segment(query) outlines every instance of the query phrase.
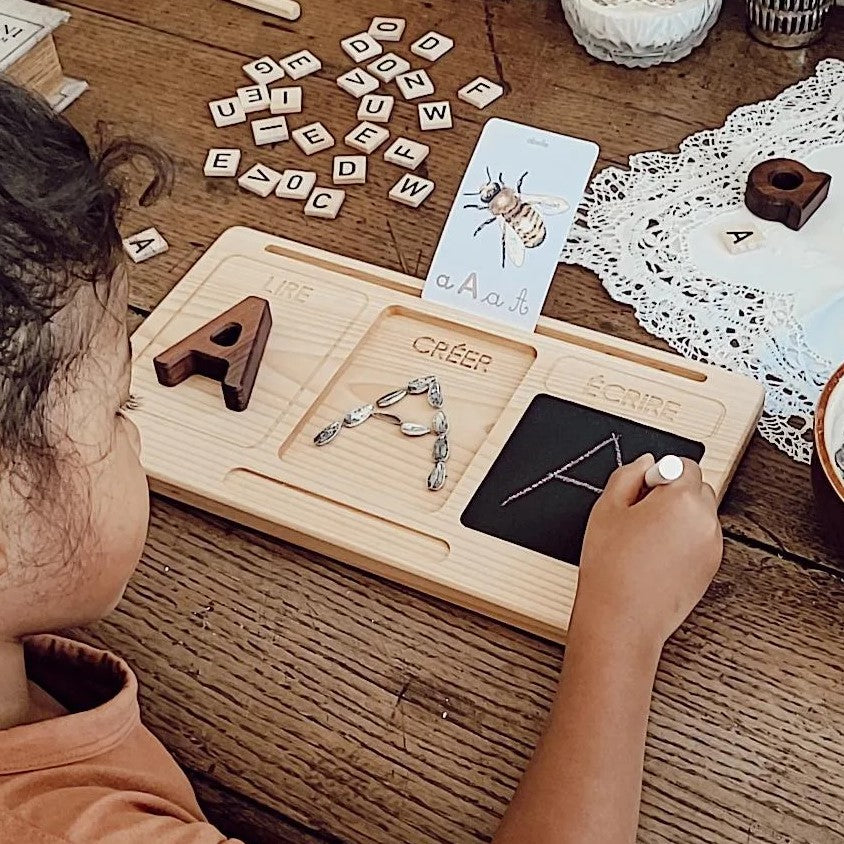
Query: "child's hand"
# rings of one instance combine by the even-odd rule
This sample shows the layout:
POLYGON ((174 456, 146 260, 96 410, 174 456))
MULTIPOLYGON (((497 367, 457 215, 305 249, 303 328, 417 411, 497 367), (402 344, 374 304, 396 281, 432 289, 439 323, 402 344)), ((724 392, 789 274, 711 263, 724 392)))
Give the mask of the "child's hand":
POLYGON ((720 565, 723 543, 715 496, 711 487, 702 482, 700 467, 694 461, 684 460, 684 473, 676 482, 649 491, 641 500, 645 472, 654 462, 652 455, 644 455, 635 462, 619 469, 611 476, 605 491, 592 510, 586 533, 581 559, 578 593, 573 622, 606 631, 607 625, 623 638, 638 637, 645 644, 660 647, 680 625, 703 596, 720 565))

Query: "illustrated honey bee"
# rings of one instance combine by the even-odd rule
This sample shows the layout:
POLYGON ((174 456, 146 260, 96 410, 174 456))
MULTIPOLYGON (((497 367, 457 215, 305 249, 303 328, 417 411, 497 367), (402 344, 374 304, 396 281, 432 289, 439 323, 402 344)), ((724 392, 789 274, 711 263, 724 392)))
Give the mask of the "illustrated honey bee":
POLYGON ((483 204, 469 203, 462 207, 488 211, 492 215, 474 230, 473 238, 477 236, 484 227, 498 220, 501 227, 501 242, 502 246, 501 265, 503 269, 508 256, 513 265, 520 267, 524 261, 526 248, 536 248, 544 242, 546 235, 546 228, 543 217, 565 213, 569 208, 567 201, 560 197, 541 195, 522 195, 521 189, 528 172, 523 173, 514 189, 505 185, 502 173, 495 182, 486 167, 487 181, 478 192, 468 192, 465 196, 478 196, 483 204))

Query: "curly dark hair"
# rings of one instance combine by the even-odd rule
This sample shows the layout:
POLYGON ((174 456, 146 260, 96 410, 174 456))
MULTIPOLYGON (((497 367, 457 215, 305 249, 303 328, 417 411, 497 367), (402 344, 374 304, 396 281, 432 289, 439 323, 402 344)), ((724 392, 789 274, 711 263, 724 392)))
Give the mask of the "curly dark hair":
POLYGON ((83 286, 91 286, 99 302, 108 303, 115 272, 124 260, 118 226, 124 196, 114 170, 122 164, 142 157, 153 168, 154 176, 139 202, 147 206, 172 186, 172 165, 167 157, 151 147, 120 138, 94 153, 82 135, 64 118, 55 114, 45 101, 0 76, 0 473, 20 472, 31 490, 34 469, 38 478, 51 475, 50 463, 55 461, 54 443, 50 442, 47 397, 57 378, 65 376, 85 349, 103 314, 81 312, 73 314, 74 332, 66 331, 67 320, 56 320, 57 314, 71 304, 83 286))

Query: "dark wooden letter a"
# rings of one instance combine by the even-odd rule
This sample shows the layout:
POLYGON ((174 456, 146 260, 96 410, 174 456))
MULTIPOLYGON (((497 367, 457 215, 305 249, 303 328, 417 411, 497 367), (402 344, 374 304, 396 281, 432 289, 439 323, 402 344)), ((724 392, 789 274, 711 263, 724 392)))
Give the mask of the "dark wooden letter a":
POLYGON ((168 387, 176 386, 193 374, 199 374, 221 382, 226 407, 235 411, 244 411, 248 405, 272 323, 269 302, 258 297, 250 296, 157 356, 153 361, 159 383, 168 387))
POLYGON ((791 230, 799 230, 817 210, 827 197, 832 177, 827 173, 812 171, 800 162, 789 159, 770 159, 757 165, 749 172, 745 194, 745 204, 753 214, 763 219, 781 222, 791 230))

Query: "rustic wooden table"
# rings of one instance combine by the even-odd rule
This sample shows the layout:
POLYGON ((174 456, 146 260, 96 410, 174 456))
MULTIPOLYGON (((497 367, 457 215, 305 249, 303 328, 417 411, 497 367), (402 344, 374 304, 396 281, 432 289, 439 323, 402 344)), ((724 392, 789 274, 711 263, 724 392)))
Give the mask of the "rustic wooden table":
MULTIPOLYGON (((844 10, 836 10, 827 42, 797 53, 768 50, 745 37, 740 3, 731 0, 707 43, 684 62, 642 73, 592 61, 575 43, 554 0, 434 0, 418 2, 304 0, 304 15, 295 25, 219 0, 73 0, 71 23, 57 34, 67 71, 92 83, 69 117, 90 134, 101 119, 112 134, 129 134, 161 145, 177 160, 178 180, 173 198, 152 209, 132 208, 125 217, 126 234, 154 224, 170 239, 170 252, 134 269, 130 319, 138 324, 224 228, 242 223, 424 277, 450 202, 483 122, 491 113, 593 139, 602 147, 599 165, 622 164, 632 152, 673 148, 693 130, 719 125, 737 105, 773 96, 785 86, 809 75, 819 58, 844 55, 844 10), (337 42, 364 27, 374 14, 405 14, 412 34, 433 28, 455 37, 458 46, 432 72, 440 91, 453 91, 477 73, 504 80, 509 94, 485 113, 457 106, 455 128, 434 138, 427 168, 438 190, 418 212, 385 201, 395 170, 374 156, 368 186, 351 190, 341 215, 335 222, 311 221, 283 203, 244 194, 232 180, 205 180, 201 167, 208 147, 238 145, 272 166, 305 162, 290 143, 256 155, 246 126, 216 131, 205 104, 247 82, 239 67, 251 58, 309 47, 325 62, 321 73, 305 81, 305 113, 341 135, 354 124, 355 105, 332 82, 349 65, 337 42)), ((146 554, 119 610, 96 629, 79 634, 123 654, 139 673, 146 721, 188 771, 211 818, 228 832, 254 842, 475 842, 489 839, 525 765, 548 710, 562 658, 562 648, 194 510, 156 498, 146 554)), ((709 594, 665 651, 656 687, 647 753, 640 838, 641 842, 844 843, 844 558, 823 541, 813 516, 809 474, 756 436, 722 509, 727 548, 723 568, 709 594)), ((655 344, 587 271, 560 267, 545 308, 547 314, 644 343, 655 344)), ((415 109, 398 101, 391 130, 417 136, 415 109)), ((331 155, 307 162, 328 178, 331 155)))

